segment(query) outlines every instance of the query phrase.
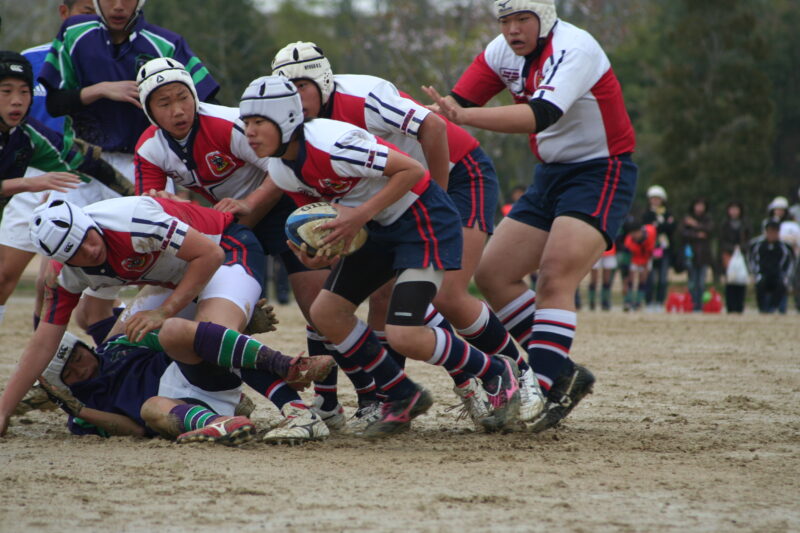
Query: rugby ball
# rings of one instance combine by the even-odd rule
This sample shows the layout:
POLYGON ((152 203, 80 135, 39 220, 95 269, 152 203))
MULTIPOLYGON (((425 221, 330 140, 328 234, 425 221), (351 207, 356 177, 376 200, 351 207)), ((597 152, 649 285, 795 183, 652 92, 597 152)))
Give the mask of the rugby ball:
MULTIPOLYGON (((314 256, 322 244, 323 239, 329 234, 331 230, 318 230, 319 226, 337 217, 338 213, 332 205, 326 202, 317 202, 302 206, 291 213, 286 220, 285 231, 289 240, 299 247, 306 243, 308 254, 314 256)), ((331 250, 331 255, 349 255, 361 248, 367 240, 367 232, 365 228, 361 228, 351 243, 349 250, 343 251, 344 242, 340 241, 334 244, 331 250)))

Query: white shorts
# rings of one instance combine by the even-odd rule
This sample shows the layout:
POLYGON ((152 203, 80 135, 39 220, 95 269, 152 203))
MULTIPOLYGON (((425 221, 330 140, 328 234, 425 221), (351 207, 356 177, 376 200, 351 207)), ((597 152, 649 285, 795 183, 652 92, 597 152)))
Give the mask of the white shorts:
POLYGON ((161 377, 159 383, 158 396, 176 399, 190 398, 202 401, 219 415, 232 416, 241 396, 241 387, 222 391, 206 391, 190 383, 182 373, 176 363, 172 362, 161 377))
POLYGON ((631 264, 630 267, 630 271, 633 272, 646 272, 652 269, 652 260, 651 258, 646 265, 641 265, 631 264))
MULTIPOLYGON (((245 315, 248 323, 261 294, 261 287, 257 281, 245 271, 243 267, 238 265, 224 265, 219 268, 197 298, 198 302, 212 298, 221 298, 230 301, 240 308, 245 315)), ((154 309, 160 306, 172 292, 172 289, 154 286, 146 286, 137 296, 121 317, 123 321, 140 311, 154 309)), ((192 302, 174 316, 194 321, 197 306, 196 302, 192 302)))
MULTIPOLYGON (((79 186, 66 192, 48 191, 18 193, 14 195, 4 209, 2 219, 0 223, 0 244, 32 253, 38 252, 30 241, 29 232, 29 226, 30 216, 33 210, 48 199, 64 199, 81 207, 103 200, 121 196, 96 180, 92 180, 88 182, 81 182, 79 186)), ((29 167, 24 177, 35 177, 46 173, 38 169, 29 167)), ((131 158, 130 166, 133 171, 133 163, 131 158)))
POLYGON ((613 270, 617 268, 617 261, 615 255, 611 255, 607 256, 604 255, 599 258, 592 268, 594 270, 604 269, 605 270, 613 270))

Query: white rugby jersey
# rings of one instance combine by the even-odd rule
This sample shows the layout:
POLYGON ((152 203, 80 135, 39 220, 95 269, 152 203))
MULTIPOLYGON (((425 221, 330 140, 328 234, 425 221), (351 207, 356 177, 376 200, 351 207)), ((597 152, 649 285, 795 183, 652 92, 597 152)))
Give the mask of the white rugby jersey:
POLYGON ((223 233, 233 220, 233 215, 190 203, 140 196, 110 199, 87 206, 84 210, 100 228, 107 247, 107 257, 104 264, 96 267, 77 267, 65 265, 60 270, 57 287, 49 289, 48 308, 42 316, 45 321, 52 323, 66 323, 83 290, 141 284, 159 285, 174 288, 182 278, 188 263, 176 256, 190 227, 219 244, 223 233))
MULTIPOLYGON (((384 79, 367 75, 334 75, 335 89, 329 102, 323 112, 327 118, 356 125, 389 142, 427 167, 427 163, 419 139, 419 130, 423 121, 431 111, 384 79)), ((478 141, 462 128, 446 120, 451 169, 459 161, 479 145, 478 141)))
MULTIPOLYGON (((389 151, 393 146, 361 128, 342 122, 325 119, 315 119, 304 124, 301 149, 296 161, 287 161, 277 158, 270 159, 269 173, 275 184, 293 198, 299 206, 321 200, 338 203, 348 207, 355 207, 364 203, 384 187, 389 179, 384 174, 389 151)), ((389 225, 398 219, 418 198, 427 189, 431 178, 427 172, 425 177, 400 199, 377 214, 373 220, 382 225, 389 225)))
POLYGON ((514 53, 502 35, 495 38, 467 69, 452 91, 469 101, 481 106, 506 87, 518 103, 526 103, 530 100, 539 99, 552 103, 565 113, 560 119, 545 130, 530 136, 531 148, 540 160, 547 163, 570 163, 630 153, 635 149, 634 131, 625 107, 620 86, 607 57, 591 34, 559 19, 551 33, 541 54, 531 61, 514 53))
POLYGON ((237 108, 200 103, 197 122, 183 147, 162 129, 156 126, 149 127, 142 135, 137 145, 134 161, 137 193, 143 194, 151 189, 164 190, 169 177, 176 183, 197 192, 213 203, 227 197, 234 198, 245 197, 262 183, 268 166, 268 158, 259 158, 248 144, 237 108))

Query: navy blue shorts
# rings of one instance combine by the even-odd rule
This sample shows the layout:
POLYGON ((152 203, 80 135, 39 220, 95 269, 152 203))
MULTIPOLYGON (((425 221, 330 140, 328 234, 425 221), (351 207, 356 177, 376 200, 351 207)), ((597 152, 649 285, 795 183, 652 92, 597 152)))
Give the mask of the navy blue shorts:
POLYGON ((559 163, 541 164, 536 167, 534 181, 523 196, 516 202, 508 216, 515 220, 549 232, 555 218, 559 216, 573 216, 585 221, 602 233, 610 249, 620 227, 632 204, 636 186, 638 171, 629 154, 607 158, 596 159, 578 163, 565 164, 559 163))
POLYGON ((293 200, 284 194, 277 204, 260 220, 253 229, 266 254, 278 257, 284 264, 288 274, 309 270, 297 258, 286 243, 285 223, 288 217, 297 207, 293 200))
POLYGON ((368 223, 369 237, 366 244, 355 253, 339 261, 326 281, 325 288, 358 305, 376 290, 404 269, 432 267, 437 270, 456 270, 460 268, 463 244, 463 236, 458 213, 448 195, 436 184, 432 182, 430 186, 410 208, 397 221, 386 227, 373 222, 368 223))
POLYGON ((261 286, 263 291, 264 285, 266 262, 266 256, 261 245, 251 229, 241 224, 230 224, 221 236, 220 245, 225 252, 224 265, 230 265, 241 264, 247 273, 253 277, 261 286))
POLYGON ((499 190, 498 178, 492 162, 486 153, 480 147, 476 147, 456 164, 450 171, 447 193, 453 201, 461 217, 461 225, 468 228, 477 227, 482 231, 489 234, 493 233, 495 212, 498 204, 499 190))

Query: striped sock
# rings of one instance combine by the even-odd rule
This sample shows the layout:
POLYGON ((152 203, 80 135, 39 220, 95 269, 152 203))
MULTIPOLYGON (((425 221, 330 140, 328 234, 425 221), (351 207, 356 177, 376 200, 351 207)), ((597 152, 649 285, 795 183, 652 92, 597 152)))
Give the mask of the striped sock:
POLYGON ((526 290, 525 292, 497 312, 496 315, 502 323, 507 331, 515 338, 519 345, 524 347, 529 345, 532 329, 534 316, 536 309, 536 293, 532 290, 526 290))
POLYGON ((194 341, 194 350, 201 358, 224 368, 256 369, 271 372, 280 376, 285 376, 292 358, 268 347, 249 336, 210 322, 200 322, 198 326, 194 341))
POLYGON ((426 311, 425 321, 425 325, 432 328, 437 327, 448 330, 449 332, 454 333, 454 329, 444 316, 430 303, 426 311))
MULTIPOLYGON (((321 409, 328 411, 335 409, 338 404, 338 368, 333 368, 325 379, 314 382, 314 394, 322 398, 322 402, 321 409)), ((307 339, 307 347, 309 356, 328 355, 335 352, 330 344, 327 344, 327 339, 308 325, 306 329, 307 339)))
POLYGON ((204 427, 220 417, 221 416, 202 406, 190 404, 179 404, 172 408, 169 414, 176 417, 180 423, 184 432, 190 431, 204 427))
POLYGON ((415 393, 418 388, 406 375, 403 369, 399 367, 383 348, 375 335, 364 322, 358 321, 355 327, 343 342, 335 347, 350 364, 361 367, 366 374, 371 375, 376 383, 388 396, 390 401, 405 398, 415 393))
POLYGON ((295 401, 300 402, 302 401, 296 391, 287 385, 285 381, 280 377, 272 373, 258 370, 248 369, 242 369, 241 374, 242 380, 249 386, 270 400, 279 410, 287 403, 295 401))
POLYGON ((482 302, 482 310, 479 316, 473 324, 466 328, 457 330, 460 335, 470 344, 488 355, 495 355, 500 354, 510 357, 516 361, 521 372, 527 371, 528 366, 500 320, 489 308, 486 304, 482 302))
POLYGON ((457 337, 446 330, 438 328, 433 328, 436 338, 434 353, 427 363, 443 367, 451 372, 460 370, 482 379, 491 378, 503 372, 503 366, 497 358, 488 356, 457 337))
POLYGON ((537 309, 535 317, 531 340, 528 346, 529 358, 531 365, 535 370, 539 382, 544 391, 548 391, 557 377, 574 369, 574 364, 569 358, 569 353, 575 333, 577 321, 577 316, 575 312, 558 309, 537 309))

